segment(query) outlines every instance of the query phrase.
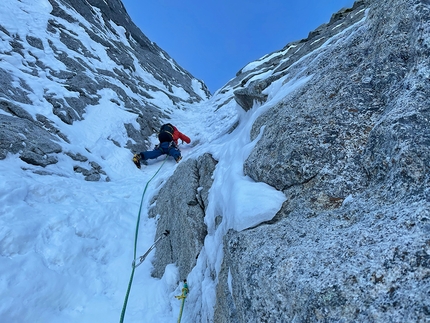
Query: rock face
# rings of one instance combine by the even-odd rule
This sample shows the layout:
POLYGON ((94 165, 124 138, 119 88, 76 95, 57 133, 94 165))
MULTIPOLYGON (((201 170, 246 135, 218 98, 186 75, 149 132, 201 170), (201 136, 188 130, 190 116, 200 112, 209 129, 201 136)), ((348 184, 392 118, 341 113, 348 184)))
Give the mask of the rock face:
POLYGON ((29 116, 29 119, 24 118, 11 117, 3 114, 0 118, 0 158, 5 159, 8 152, 17 153, 21 152, 20 158, 29 164, 36 165, 46 166, 50 164, 54 164, 58 161, 54 154, 62 152, 62 147, 57 143, 59 140, 47 131, 41 127, 29 116))
MULTIPOLYGON (((4 111, 0 115, 1 126, 0 159, 6 158, 7 153, 18 154, 22 160, 31 165, 45 167, 58 161, 57 154, 64 152, 81 153, 74 146, 74 140, 63 130, 78 121, 84 121, 89 107, 111 104, 134 115, 135 125, 126 122, 123 126, 128 139, 123 143, 115 143, 136 152, 147 149, 147 140, 168 116, 166 108, 155 103, 154 97, 161 95, 171 101, 171 107, 206 99, 210 94, 204 85, 175 63, 169 55, 148 39, 133 23, 119 0, 92 0, 86 1, 64 0, 51 0, 36 3, 33 11, 46 14, 35 20, 24 6, 13 8, 28 27, 25 32, 0 21, 0 39, 5 45, 0 53, 0 108, 4 111), (10 129, 21 129, 25 126, 26 132, 15 133, 10 129), (111 96, 110 102, 103 102, 106 92, 111 96), (40 89, 37 83, 43 83, 46 88, 40 89)), ((86 180, 98 180, 101 176, 86 174, 86 180)), ((96 162, 97 156, 92 156, 87 146, 87 159, 96 162)), ((79 173, 83 172, 78 168, 74 168, 79 173)))
MULTIPOLYGON (((430 7, 427 1, 398 0, 390 2, 357 1, 353 8, 343 10, 333 16, 330 22, 310 33, 307 39, 288 45, 283 49, 245 67, 219 93, 223 94, 234 88, 236 102, 246 110, 269 99, 268 86, 282 79, 282 84, 306 78, 307 82, 297 90, 288 94, 254 123, 251 138, 256 138, 264 126, 264 133, 244 164, 244 173, 259 182, 264 182, 285 193, 287 200, 273 220, 241 232, 230 230, 224 237, 224 260, 217 277, 217 292, 213 322, 425 322, 430 320, 430 303, 428 295, 430 286, 430 194, 429 185, 430 151, 430 72, 428 61, 430 54, 430 7), (262 79, 257 77, 264 73, 271 76, 262 79)), ((157 209, 168 203, 172 210, 182 205, 158 198, 157 209)), ((190 263, 183 265, 176 261, 182 271, 181 276, 190 271, 190 263)), ((171 246, 157 249, 159 262, 171 246)), ((159 222, 159 232, 166 228, 165 222, 159 222)), ((172 179, 165 185, 172 185, 178 178, 172 179)))
MULTIPOLYGON (((263 125, 265 132, 244 164, 244 172, 256 181, 262 181, 284 192, 287 197, 282 209, 271 222, 242 232, 230 231, 224 240, 224 261, 219 277, 215 322, 424 322, 430 319, 429 285, 430 269, 430 210, 429 172, 430 162, 430 70, 428 65, 430 32, 430 10, 428 2, 403 0, 387 2, 358 1, 352 10, 346 10, 337 15, 319 31, 310 34, 310 39, 292 45, 304 48, 311 41, 319 47, 307 49, 297 60, 288 51, 262 67, 275 63, 273 80, 285 76, 284 84, 295 78, 311 76, 310 80, 298 90, 290 94, 256 121, 251 135, 255 138, 263 125), (323 30, 337 30, 327 36, 323 30), (289 63, 276 65, 281 59, 289 63)), ((250 70, 234 79, 229 86, 247 86, 246 80, 262 70, 250 70)), ((259 93, 269 85, 266 79, 249 85, 259 93)), ((237 102, 247 109, 240 98, 237 102)))
MULTIPOLYGON (((303 85, 287 94, 254 122, 251 139, 261 136, 243 166, 243 172, 257 182, 263 182, 283 192, 287 198, 280 211, 271 220, 240 232, 229 230, 223 238, 223 263, 205 268, 216 286, 215 304, 213 322, 430 322, 430 122, 430 4, 428 0, 393 0, 388 2, 364 0, 356 2, 353 7, 334 14, 330 22, 310 33, 307 39, 289 44, 284 48, 244 67, 219 93, 215 101, 221 107, 234 99, 245 111, 272 100, 271 86, 285 86, 303 80, 303 85)), ((170 109, 198 101, 209 95, 203 84, 193 78, 137 29, 118 0, 45 0, 31 3, 48 9, 44 19, 33 20, 29 12, 25 33, 0 21, 0 37, 3 45, 0 57, 0 159, 16 153, 37 174, 46 174, 65 159, 72 160, 73 171, 89 181, 109 180, 100 158, 87 147, 80 147, 69 128, 87 119, 90 108, 95 106, 114 107, 134 116, 121 125, 126 138, 99 138, 110 144, 134 151, 146 149, 149 143, 145 141, 168 115, 170 109), (166 110, 155 103, 160 95, 172 104, 166 110), (43 78, 44 89, 36 85, 43 78)), ((149 213, 157 219, 157 236, 167 229, 172 233, 156 247, 153 276, 162 277, 166 264, 177 264, 181 280, 186 278, 195 267, 207 234, 205 215, 210 206, 209 194, 218 162, 211 155, 205 154, 196 159, 184 160, 160 190, 149 213)), ((216 214, 215 225, 221 228, 223 214, 216 214)), ((203 315, 196 314, 193 321, 200 322, 203 315)), ((19 2, 22 9, 29 3, 19 2)))
POLYGON ((234 98, 239 105, 246 111, 250 109, 254 103, 262 103, 266 101, 268 95, 262 92, 273 82, 289 73, 289 67, 295 64, 311 52, 320 48, 327 40, 336 35, 347 26, 350 26, 362 19, 364 15, 364 11, 360 11, 365 7, 363 1, 357 1, 351 9, 343 9, 332 16, 330 22, 322 25, 315 30, 309 33, 308 37, 299 41, 288 44, 280 53, 266 55, 261 61, 257 61, 258 69, 244 68, 237 74, 237 78, 230 81, 226 86, 237 86, 240 81, 240 86, 234 93, 234 98), (252 80, 256 75, 264 73, 269 71, 273 72, 271 76, 257 80, 252 80))
POLYGON ((174 263, 178 266, 181 279, 185 279, 195 265, 199 254, 202 248, 206 234, 206 226, 204 222, 204 217, 208 202, 208 192, 213 182, 212 175, 216 165, 216 161, 208 154, 204 154, 196 160, 187 160, 180 164, 174 174, 162 188, 156 198, 156 205, 150 211, 150 215, 158 219, 156 237, 166 230, 171 231, 168 239, 162 240, 156 249, 153 275, 160 278, 163 274, 166 265, 174 263))

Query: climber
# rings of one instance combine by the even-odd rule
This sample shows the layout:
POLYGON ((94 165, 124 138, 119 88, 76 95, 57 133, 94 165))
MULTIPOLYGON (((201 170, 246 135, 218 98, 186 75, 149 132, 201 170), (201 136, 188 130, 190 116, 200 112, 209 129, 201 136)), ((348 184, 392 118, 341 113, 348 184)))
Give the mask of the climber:
POLYGON ((178 138, 187 143, 191 142, 190 138, 185 135, 179 131, 176 127, 169 123, 161 126, 158 137, 160 143, 151 151, 140 152, 140 153, 134 155, 132 160, 138 168, 141 168, 141 163, 147 165, 147 159, 154 159, 164 154, 166 154, 173 157, 177 163, 182 159, 181 153, 178 147, 178 138))

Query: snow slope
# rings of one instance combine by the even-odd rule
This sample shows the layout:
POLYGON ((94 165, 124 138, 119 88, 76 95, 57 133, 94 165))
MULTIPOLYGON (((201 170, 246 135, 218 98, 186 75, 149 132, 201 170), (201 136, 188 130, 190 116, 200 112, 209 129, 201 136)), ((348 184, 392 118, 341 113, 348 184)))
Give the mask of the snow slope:
MULTIPOLYGON (((125 116, 121 109, 108 109, 103 122, 95 122, 90 115, 85 121, 61 131, 74 134, 74 143, 90 143, 93 153, 100 154, 102 166, 112 177, 110 182, 88 182, 76 177, 38 175, 25 169, 29 167, 14 154, 0 162, 0 299, 0 314, 3 322, 115 322, 119 320, 131 270, 135 225, 144 186, 162 164, 162 157, 139 170, 131 163, 129 150, 117 147, 113 150, 104 139, 107 132, 119 142, 125 138, 124 128, 114 125, 125 116)), ((181 110, 173 110, 171 122, 192 139, 191 144, 180 146, 184 159, 197 157, 209 151, 219 162, 215 172, 215 180, 210 193, 208 216, 214 216, 214 209, 224 208, 225 225, 220 229, 208 228, 209 234, 197 266, 212 266, 219 269, 222 259, 222 235, 230 228, 241 230, 272 218, 280 207, 285 198, 283 194, 264 184, 254 182, 243 174, 242 165, 255 143, 249 140, 250 127, 257 116, 271 107, 282 97, 307 81, 303 79, 287 85, 274 84, 267 90, 273 99, 262 106, 258 106, 246 113, 238 108, 234 100, 215 112, 215 102, 231 96, 231 92, 220 94, 202 103, 186 106, 181 110), (237 120, 239 124, 232 133, 228 132, 237 120), (266 202, 269 194, 271 203, 266 202)), ((162 280, 151 278, 151 254, 136 271, 124 322, 174 322, 177 318, 180 302, 173 297, 180 294, 181 286, 175 265, 169 265, 162 280)), ((184 321, 201 309, 203 316, 210 318, 215 302, 215 284, 197 274, 201 270, 194 270, 189 277, 190 295, 184 310, 184 321), (193 284, 202 286, 202 304, 193 304, 193 284)), ((144 199, 139 233, 138 250, 143 254, 153 242, 156 228, 154 220, 147 217, 149 202, 176 167, 174 160, 169 158, 151 183, 144 199)), ((60 166, 74 169, 70 159, 63 159, 60 166)), ((89 114, 100 115, 97 107, 89 108, 89 114)), ((106 92, 101 101, 108 102, 110 93, 106 92)))

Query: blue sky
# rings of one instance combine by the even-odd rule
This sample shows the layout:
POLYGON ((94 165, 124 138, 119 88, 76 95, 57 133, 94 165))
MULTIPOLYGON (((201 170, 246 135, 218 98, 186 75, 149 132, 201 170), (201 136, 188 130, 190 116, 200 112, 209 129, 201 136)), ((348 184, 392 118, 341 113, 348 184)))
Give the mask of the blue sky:
POLYGON ((155 1, 135 0, 122 0, 127 11, 135 23, 150 40, 154 42, 169 54, 180 65, 191 73, 195 77, 205 82, 209 89, 213 93, 234 77, 237 72, 247 64, 267 54, 283 48, 287 43, 307 37, 308 33, 324 23, 329 21, 332 14, 344 7, 351 7, 355 1, 349 0, 267 0, 263 1, 247 0, 219 0, 215 1, 177 0, 159 0, 155 1))

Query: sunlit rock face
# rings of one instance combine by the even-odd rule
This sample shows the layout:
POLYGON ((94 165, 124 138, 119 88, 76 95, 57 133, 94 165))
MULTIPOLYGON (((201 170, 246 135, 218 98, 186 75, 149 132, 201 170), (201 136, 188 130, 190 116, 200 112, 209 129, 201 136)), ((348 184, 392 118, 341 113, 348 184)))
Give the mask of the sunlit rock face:
MULTIPOLYGON (((273 219, 239 232, 232 230, 225 232, 221 263, 209 263, 209 256, 201 257, 208 235, 221 235, 224 214, 214 214, 214 220, 204 218, 214 199, 210 194, 219 163, 210 153, 181 161, 169 180, 159 184, 148 214, 157 220, 157 237, 168 228, 172 233, 157 246, 153 262, 155 277, 162 277, 168 264, 177 266, 180 279, 186 279, 200 263, 201 274, 217 289, 200 294, 191 291, 189 300, 198 309, 204 309, 206 316, 195 310, 195 323, 203 317, 212 322, 425 322, 430 320, 430 223, 429 168, 430 164, 429 79, 430 6, 427 1, 394 0, 389 2, 357 1, 353 7, 334 14, 330 22, 310 33, 307 39, 297 41, 246 66, 215 95, 216 113, 235 99, 245 115, 249 110, 270 107, 253 124, 251 139, 259 139, 242 166, 244 174, 256 182, 264 182, 286 195, 286 201, 273 219), (208 318, 208 309, 214 302, 213 317, 208 318)), ((22 24, 7 25, 0 19, 0 36, 3 46, 0 52, 0 159, 6 159, 10 154, 19 156, 29 171, 49 176, 56 165, 55 175, 78 176, 90 181, 109 180, 109 174, 103 167, 103 152, 126 147, 130 154, 149 147, 148 139, 174 109, 206 99, 209 95, 205 86, 176 64, 172 58, 144 36, 132 22, 119 0, 62 1, 42 0, 30 4, 20 0, 20 9, 10 8, 22 24), (107 131, 92 141, 89 131, 86 143, 78 142, 75 133, 82 123, 105 122, 107 131), (111 137, 110 130, 119 128, 123 136, 111 137), (120 121, 108 117, 113 109, 116 114, 120 121), (74 169, 64 169, 64 163, 74 169)))
POLYGON ((271 87, 278 81, 278 88, 303 79, 303 84, 280 100, 254 123, 251 138, 256 138, 264 126, 263 135, 244 164, 244 172, 256 181, 262 181, 284 192, 288 200, 272 221, 241 232, 230 231, 224 238, 224 261, 219 277, 215 322, 423 322, 430 319, 428 292, 430 288, 430 198, 429 193, 430 141, 430 92, 429 71, 430 9, 427 2, 402 0, 386 2, 360 1, 353 8, 334 15, 331 22, 310 34, 308 39, 288 45, 282 50, 245 67, 229 85, 236 88, 236 100, 246 110, 272 100, 271 87), (257 77, 269 71, 268 77, 257 77))
MULTIPOLYGON (((92 167, 91 162, 96 162, 101 156, 94 151, 94 143, 88 142, 85 147, 77 143, 72 133, 64 132, 78 122, 107 122, 111 109, 124 111, 126 121, 116 126, 123 127, 125 138, 112 138, 107 133, 101 138, 107 146, 128 148, 132 152, 148 149, 148 137, 158 129, 163 119, 168 119, 170 111, 183 105, 207 99, 210 95, 205 85, 182 68, 165 52, 147 38, 131 20, 121 2, 117 0, 100 1, 44 0, 33 4, 8 2, 4 10, 15 16, 19 23, 11 24, 6 20, 0 22, 0 40, 4 45, 0 53, 0 122, 1 128, 0 159, 6 158, 7 154, 16 154, 36 172, 40 172, 36 166, 45 167, 59 162, 59 154, 70 157, 78 153, 86 156, 87 162, 77 163, 76 169, 96 176, 85 176, 88 181, 107 177, 103 170, 92 167), (100 117, 95 120, 88 119, 92 109, 101 109, 100 117)), ((69 176, 68 172, 62 172, 63 176, 69 176)), ((105 144, 99 141, 98 146, 105 144)))

